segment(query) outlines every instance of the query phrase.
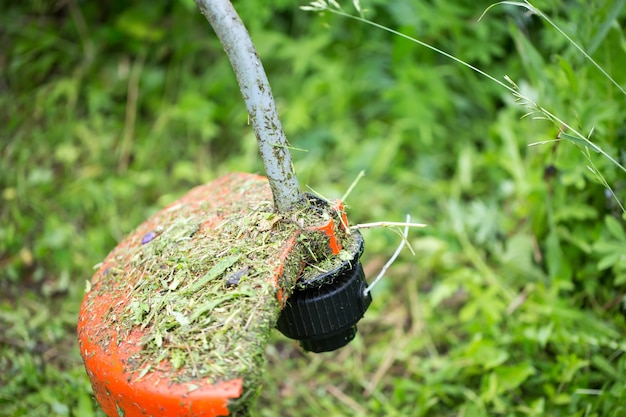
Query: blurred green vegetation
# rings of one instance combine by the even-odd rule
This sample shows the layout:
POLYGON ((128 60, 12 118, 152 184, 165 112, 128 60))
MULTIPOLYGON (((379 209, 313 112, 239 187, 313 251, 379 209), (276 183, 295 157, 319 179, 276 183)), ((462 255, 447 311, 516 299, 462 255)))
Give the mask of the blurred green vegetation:
MULTIPOLYGON (((270 78, 288 138, 298 150, 293 155, 300 182, 331 198, 340 197, 361 169, 368 173, 348 199, 352 222, 402 220, 406 212, 430 226, 409 239, 417 255, 404 254, 374 292, 374 303, 361 323, 358 338, 342 351, 314 356, 302 353, 292 342, 278 335, 267 350, 270 363, 256 416, 626 416, 626 361, 625 356, 626 232, 623 212, 589 169, 584 149, 565 141, 530 147, 530 143, 555 139, 560 129, 542 120, 521 119, 525 112, 504 89, 442 56, 399 37, 342 17, 300 11, 298 2, 241 0, 234 3, 249 29, 270 78)), ((192 1, 102 2, 34 0, 0 6, 0 332, 0 414, 10 416, 100 416, 74 340, 77 311, 93 267, 137 224, 194 186, 231 171, 263 172, 235 79, 216 37, 192 1)), ((624 96, 544 21, 520 8, 503 4, 476 22, 490 1, 363 0, 367 18, 436 46, 500 78, 508 74, 533 99, 583 132, 624 165, 626 157, 624 96)), ((626 85, 624 0, 543 0, 534 3, 579 43, 622 85, 626 85)), ((372 276, 394 250, 398 237, 388 229, 366 230, 365 268, 372 276)), ((624 205, 626 175, 593 152, 590 158, 624 205)))

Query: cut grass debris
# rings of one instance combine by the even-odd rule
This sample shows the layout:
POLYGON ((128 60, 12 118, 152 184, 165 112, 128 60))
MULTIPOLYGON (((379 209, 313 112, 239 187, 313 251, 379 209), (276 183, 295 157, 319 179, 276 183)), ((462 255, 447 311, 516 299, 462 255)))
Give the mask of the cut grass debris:
MULTIPOLYGON (((86 297, 87 306, 105 295, 113 302, 103 320, 105 327, 114 326, 116 340, 126 340, 132 332, 141 331, 140 349, 132 355, 125 370, 138 380, 155 371, 162 372, 171 382, 182 383, 203 379, 213 384, 243 378, 243 394, 231 408, 245 410, 258 389, 265 360, 264 350, 285 299, 292 291, 298 276, 314 274, 344 260, 345 250, 335 256, 330 249, 327 234, 316 229, 334 219, 335 235, 347 249, 355 245, 349 234, 341 230, 340 213, 328 205, 306 198, 290 213, 279 215, 274 210, 267 181, 258 176, 227 176, 227 182, 198 187, 177 202, 158 213, 138 228, 108 256, 93 279, 93 288, 86 297), (211 195, 216 190, 222 190, 218 195, 211 195)), ((110 348, 111 338, 103 336, 99 343, 103 349, 110 348)))

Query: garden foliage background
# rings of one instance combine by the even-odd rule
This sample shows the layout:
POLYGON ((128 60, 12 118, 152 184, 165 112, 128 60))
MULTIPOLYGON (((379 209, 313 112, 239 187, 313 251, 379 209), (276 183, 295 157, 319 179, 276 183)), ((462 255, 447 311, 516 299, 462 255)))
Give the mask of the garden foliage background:
MULTIPOLYGON (((429 227, 410 234, 415 256, 406 251, 374 292, 374 303, 360 324, 357 339, 342 351, 319 355, 304 354, 294 343, 277 334, 266 352, 270 362, 255 416, 288 416, 625 416, 625 346, 626 236, 623 211, 588 167, 590 158, 624 205, 626 174, 590 149, 565 140, 529 147, 530 143, 555 140, 560 128, 546 121, 520 117, 526 113, 503 88, 442 56, 399 37, 344 17, 301 11, 299 2, 287 0, 241 0, 234 2, 250 32, 266 67, 288 138, 293 146, 299 180, 329 198, 339 198, 362 169, 367 174, 348 198, 352 223, 404 219, 406 212, 429 227)), ((138 2, 93 2, 70 0, 4 1, 0 12, 0 414, 10 416, 100 416, 77 350, 75 324, 85 285, 97 263, 136 225, 192 187, 232 171, 263 172, 255 141, 231 68, 214 34, 191 0, 138 2)), ((508 74, 533 99, 585 134, 623 164, 626 158, 624 96, 557 32, 538 17, 512 5, 499 5, 478 22, 489 0, 363 0, 367 18, 423 40, 477 66, 499 79, 508 74)), ((625 22, 624 0, 539 0, 534 3, 589 52, 622 85, 626 85, 625 22)), ((399 238, 389 229, 366 230, 365 268, 371 278, 394 250, 399 238)), ((356 15, 349 1, 343 9, 356 15)))

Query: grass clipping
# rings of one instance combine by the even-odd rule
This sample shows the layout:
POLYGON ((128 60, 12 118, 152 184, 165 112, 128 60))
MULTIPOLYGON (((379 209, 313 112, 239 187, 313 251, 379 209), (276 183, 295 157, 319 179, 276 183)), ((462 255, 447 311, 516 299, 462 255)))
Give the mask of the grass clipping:
MULTIPOLYGON (((337 256, 333 256, 328 247, 328 238, 324 233, 310 230, 312 225, 323 223, 333 216, 339 225, 339 213, 330 208, 322 210, 305 201, 290 214, 275 214, 266 182, 257 181, 240 182, 226 191, 226 201, 214 203, 204 197, 184 197, 180 203, 163 210, 141 226, 105 260, 106 268, 100 279, 99 291, 107 291, 116 287, 124 301, 122 307, 112 308, 105 319, 113 323, 121 337, 140 328, 142 337, 140 352, 132 357, 126 366, 140 378, 154 370, 169 370, 168 376, 172 381, 180 383, 203 379, 216 383, 242 377, 244 392, 239 402, 244 404, 256 393, 265 361, 264 350, 281 309, 277 295, 280 290, 286 298, 293 289, 297 277, 311 269, 319 270, 319 265, 329 266, 329 259, 342 260, 337 256), (118 284, 127 279, 126 285, 118 284)), ((338 238, 349 243, 349 237, 337 229, 338 238)))

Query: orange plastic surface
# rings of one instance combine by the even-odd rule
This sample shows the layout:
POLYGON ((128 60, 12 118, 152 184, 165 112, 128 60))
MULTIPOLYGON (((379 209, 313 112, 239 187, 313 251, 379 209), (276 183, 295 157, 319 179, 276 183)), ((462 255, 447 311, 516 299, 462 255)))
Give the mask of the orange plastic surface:
POLYGON ((329 239, 329 245, 332 252, 336 256, 342 249, 341 244, 335 233, 335 222, 331 217, 326 224, 319 227, 315 227, 314 230, 318 230, 324 232, 329 239))
MULTIPOLYGON (((181 215, 194 210, 205 210, 208 214, 200 228, 212 228, 219 223, 222 214, 237 202, 245 201, 253 204, 259 201, 272 201, 271 191, 264 177, 248 174, 232 174, 193 189, 180 199, 146 221, 134 231, 109 254, 92 279, 92 290, 85 295, 79 315, 78 326, 79 345, 96 399, 109 417, 182 416, 200 416, 211 417, 228 415, 228 400, 241 397, 243 382, 240 378, 213 384, 204 378, 182 383, 175 382, 170 364, 166 362, 152 364, 152 369, 143 375, 129 362, 141 349, 142 330, 135 328, 128 336, 120 339, 115 323, 115 315, 122 314, 129 299, 128 295, 138 277, 125 276, 123 280, 108 279, 111 269, 121 264, 130 264, 130 259, 124 259, 124 249, 141 245, 142 237, 159 225, 160 215, 170 210, 180 210, 181 215)), ((295 243, 297 232, 282 248, 277 259, 273 279, 277 286, 283 271, 284 263, 295 243)), ((333 254, 339 253, 341 246, 334 233, 334 223, 331 218, 329 223, 315 228, 327 234, 333 254)), ((279 302, 285 303, 283 292, 281 288, 278 293, 279 302)), ((343 209, 339 202, 337 208, 343 209)))

